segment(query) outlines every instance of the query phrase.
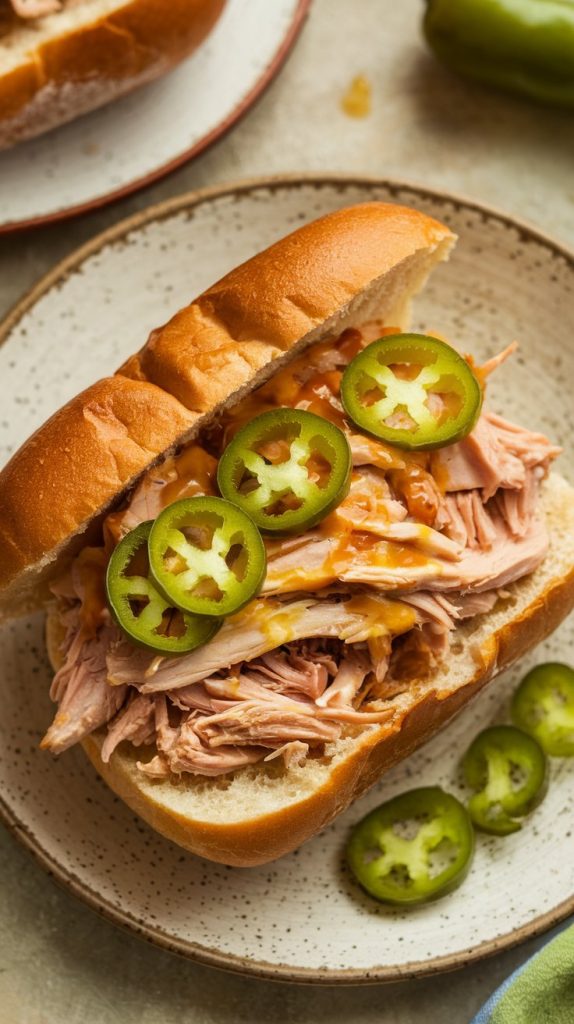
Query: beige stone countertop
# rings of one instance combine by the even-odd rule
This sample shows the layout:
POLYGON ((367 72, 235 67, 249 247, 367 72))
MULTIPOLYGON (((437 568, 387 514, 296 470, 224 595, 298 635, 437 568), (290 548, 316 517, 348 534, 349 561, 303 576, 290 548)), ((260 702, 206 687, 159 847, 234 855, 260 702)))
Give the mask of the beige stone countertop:
MULTIPOLYGON (((104 210, 58 225, 0 240, 0 315, 52 264, 99 231, 147 205, 188 190, 250 176, 299 171, 336 171, 403 179, 459 193, 519 216, 574 248, 574 117, 475 88, 452 77, 429 56, 419 32, 424 0, 315 0, 306 26, 285 68, 260 102, 233 131, 200 158, 153 187, 104 210), (343 113, 339 102, 353 76, 365 73, 374 87, 371 116, 354 120, 343 113)), ((466 1024, 501 980, 540 944, 536 941, 457 973, 393 985, 361 988, 316 988, 264 982, 221 973, 176 958, 116 929, 54 885, 9 834, 1 831, 2 897, 0 905, 0 1024, 137 1024, 232 1024, 280 1020, 300 1024, 351 1022, 358 1024, 466 1024)))

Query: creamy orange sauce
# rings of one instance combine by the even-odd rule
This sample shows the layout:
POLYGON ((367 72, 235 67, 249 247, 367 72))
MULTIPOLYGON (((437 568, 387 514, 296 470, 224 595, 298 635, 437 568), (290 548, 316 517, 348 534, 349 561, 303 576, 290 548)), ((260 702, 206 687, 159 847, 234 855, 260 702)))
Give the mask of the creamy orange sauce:
POLYGON ((284 573, 272 573, 273 581, 275 589, 284 594, 302 591, 309 593, 315 593, 334 583, 338 576, 333 570, 332 559, 328 555, 323 564, 310 570, 303 566, 291 569, 284 573))
POLYGON ((76 591, 82 596, 82 612, 83 626, 94 635, 101 621, 101 611, 106 606, 105 583, 105 569, 108 562, 104 552, 101 548, 90 547, 82 549, 74 563, 71 569, 76 591))
POLYGON ((259 414, 280 407, 304 407, 343 428, 346 424, 345 416, 340 408, 339 393, 343 368, 368 342, 389 333, 395 333, 398 329, 374 323, 369 325, 369 333, 373 338, 355 329, 347 329, 337 338, 317 343, 276 372, 271 379, 223 415, 224 443, 228 442, 238 429, 259 414), (333 352, 340 355, 340 368, 324 370, 320 366, 325 359, 334 363, 333 352))
POLYGON ((417 620, 416 612, 412 607, 399 601, 376 598, 361 594, 350 599, 346 603, 347 608, 352 612, 371 617, 383 626, 387 632, 396 635, 406 632, 414 626, 417 620))
MULTIPOLYGON (((374 321, 361 330, 347 329, 339 337, 316 344, 281 369, 267 382, 222 416, 217 446, 222 449, 238 429, 259 414, 282 406, 305 408, 353 434, 364 451, 371 474, 378 472, 405 503, 411 516, 424 525, 433 523, 438 505, 438 486, 446 484, 429 454, 400 451, 360 433, 346 418, 340 402, 340 385, 344 367, 370 341, 398 331, 374 321)), ((270 538, 266 540, 271 573, 281 592, 317 591, 335 582, 348 564, 396 567, 413 567, 428 564, 429 560, 415 545, 380 539, 376 527, 361 529, 361 521, 367 516, 378 517, 380 523, 386 518, 385 502, 368 483, 361 492, 361 470, 359 466, 353 473, 351 491, 337 509, 322 521, 315 533, 319 540, 329 540, 328 551, 322 565, 306 570, 302 555, 301 566, 279 575, 273 572, 272 560, 288 551, 287 542, 270 538)), ((165 507, 177 500, 202 494, 217 495, 217 458, 196 442, 192 442, 176 455, 170 456, 145 474, 125 507, 108 515, 104 523, 104 539, 108 554, 122 537, 142 521, 155 518, 165 507)), ((93 596, 88 599, 91 619, 105 606, 102 567, 84 556, 85 564, 82 570, 87 579, 91 572, 93 580, 82 585, 93 596)), ((289 631, 287 619, 275 624, 278 645, 289 631)), ((301 538, 302 545, 309 539, 308 535, 301 538)))
POLYGON ((418 521, 427 525, 432 525, 436 517, 439 503, 439 494, 437 493, 434 479, 425 467, 429 460, 428 454, 416 455, 411 453, 405 461, 405 468, 391 471, 390 478, 391 484, 396 491, 404 500, 407 506, 409 514, 418 521))
POLYGON ((429 456, 429 471, 439 491, 443 495, 446 493, 449 482, 449 474, 447 466, 444 461, 437 452, 431 452, 429 456))
POLYGON ((385 541, 370 533, 354 532, 339 538, 335 538, 336 542, 326 560, 324 566, 325 577, 331 582, 337 579, 350 564, 357 566, 366 566, 370 565, 391 568, 414 568, 429 564, 429 557, 413 546, 393 541, 385 541))
POLYGON ((102 622, 102 615, 106 607, 105 576, 108 558, 105 549, 101 547, 87 547, 82 549, 68 568, 54 583, 53 592, 57 597, 72 600, 79 598, 81 602, 80 615, 82 629, 85 635, 94 636, 102 622))
POLYGON ((132 496, 128 506, 108 515, 104 523, 104 537, 111 542, 112 547, 139 522, 156 518, 163 509, 177 500, 198 495, 217 495, 216 475, 217 471, 217 460, 207 452, 198 444, 190 444, 177 455, 169 457, 158 466, 147 472, 132 496))
POLYGON ((283 573, 277 571, 273 560, 281 556, 277 541, 266 541, 266 546, 272 553, 269 559, 268 576, 273 585, 273 592, 292 593, 299 591, 316 592, 335 583, 342 577, 349 566, 375 566, 391 569, 410 569, 429 565, 431 561, 416 545, 381 539, 377 534, 354 528, 347 521, 339 520, 335 511, 314 530, 315 541, 327 540, 330 544, 320 565, 313 564, 309 567, 305 563, 305 551, 301 555, 301 566, 292 566, 283 573))
MULTIPOLYGON (((223 416, 224 428, 224 443, 227 443, 240 428, 256 416, 279 407, 295 407, 304 402, 311 403, 305 407, 342 427, 345 416, 334 407, 327 398, 320 396, 319 392, 324 388, 333 399, 339 392, 341 373, 336 371, 321 372, 317 367, 323 357, 339 348, 338 343, 327 341, 313 346, 303 354, 278 371, 270 380, 244 399, 235 407, 227 411, 223 416)), ((342 360, 346 357, 340 348, 342 360)))

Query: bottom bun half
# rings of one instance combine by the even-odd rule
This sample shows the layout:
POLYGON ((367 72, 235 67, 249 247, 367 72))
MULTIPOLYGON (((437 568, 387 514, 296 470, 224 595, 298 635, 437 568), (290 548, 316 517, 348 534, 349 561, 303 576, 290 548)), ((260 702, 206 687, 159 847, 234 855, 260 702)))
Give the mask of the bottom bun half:
MULTIPOLYGON (((229 776, 212 779, 185 775, 179 780, 153 781, 138 770, 137 760, 147 760, 148 753, 125 744, 113 753, 109 765, 102 762, 100 753, 105 733, 104 729, 85 738, 83 746, 94 767, 114 792, 158 832, 194 854, 229 865, 247 867, 269 862, 295 849, 318 832, 380 778, 382 774, 438 732, 456 714, 497 674, 509 666, 554 630, 574 606, 574 489, 556 474, 551 476, 544 487, 544 505, 551 542, 547 559, 534 573, 508 588, 511 597, 499 602, 492 612, 479 616, 456 629, 448 662, 437 670, 432 678, 417 682, 393 701, 394 715, 390 722, 348 734, 326 748, 324 756, 285 769, 274 762, 249 766, 229 776)), ((52 616, 48 622, 48 648, 54 666, 59 659, 57 622, 52 616)), ((422 785, 434 781, 426 777, 416 781, 422 785)))

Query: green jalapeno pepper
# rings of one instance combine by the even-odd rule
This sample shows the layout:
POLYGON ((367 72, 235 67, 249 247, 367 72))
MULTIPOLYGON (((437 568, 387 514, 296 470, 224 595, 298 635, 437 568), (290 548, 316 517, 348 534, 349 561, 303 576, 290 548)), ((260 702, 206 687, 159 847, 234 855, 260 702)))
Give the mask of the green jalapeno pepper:
POLYGON ((468 871, 474 850, 474 833, 468 813, 458 800, 438 787, 425 787, 404 793, 383 804, 365 817, 354 828, 347 847, 347 861, 354 875, 366 891, 377 899, 392 904, 416 904, 438 898, 458 886, 468 871))
POLYGON ((466 782, 477 791, 468 804, 471 820, 480 830, 497 835, 505 835, 521 830, 521 822, 516 820, 528 814, 541 800, 545 794, 546 768, 546 758, 540 746, 531 736, 512 726, 497 726, 486 729, 477 736, 469 748, 462 762, 462 769, 466 782))
POLYGON ((315 525, 340 503, 348 491, 352 461, 348 442, 342 431, 332 423, 310 412, 282 407, 260 415, 238 432, 224 451, 218 466, 218 485, 223 496, 246 511, 261 530, 269 532, 297 533, 315 525))
POLYGON ((266 556, 262 538, 254 523, 243 511, 224 499, 216 497, 194 497, 177 501, 163 510, 153 524, 148 543, 151 571, 157 586, 177 607, 204 616, 226 616, 236 611, 248 602, 259 590, 266 571, 266 556))
POLYGON ((434 52, 445 65, 464 76, 510 92, 565 107, 574 107, 574 0, 428 0, 424 21, 424 33, 434 52))
POLYGON ((409 450, 433 449, 459 441, 471 431, 479 415, 482 402, 482 390, 467 362, 451 347, 438 339, 419 334, 399 334, 385 337, 368 345, 349 364, 342 378, 341 397, 346 413, 360 428, 394 446, 409 450))
POLYGON ((515 693, 512 703, 512 717, 515 724, 535 738, 547 754, 557 756, 574 756, 574 669, 559 663, 546 663, 533 668, 525 677, 515 693))
POLYGON ((124 537, 114 550, 109 562, 106 577, 107 596, 110 608, 118 624, 128 637, 137 644, 168 655, 188 652, 210 640, 219 628, 220 622, 216 619, 191 615, 182 611, 160 593, 150 575, 148 552, 148 541, 152 525, 150 521, 141 524, 124 537))

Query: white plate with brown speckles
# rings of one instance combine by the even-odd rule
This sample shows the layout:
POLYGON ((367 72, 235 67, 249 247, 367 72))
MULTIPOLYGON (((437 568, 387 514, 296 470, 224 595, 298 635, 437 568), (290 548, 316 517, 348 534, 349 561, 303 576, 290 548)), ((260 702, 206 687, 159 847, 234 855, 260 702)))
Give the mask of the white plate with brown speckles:
POLYGON ((10 150, 0 153, 0 233, 55 221, 101 206, 150 184, 204 151, 238 121, 252 106, 278 73, 303 25, 312 0, 228 0, 221 17, 203 45, 172 73, 101 109, 10 150))
MULTIPOLYGON (((440 735, 382 779, 373 790, 303 848, 273 864, 255 869, 229 869, 194 858, 154 833, 105 788, 79 749, 53 762, 38 750, 38 741, 50 720, 49 669, 44 651, 41 615, 0 630, 1 703, 0 782, 3 819, 55 878, 107 917, 160 945, 205 963, 264 977, 328 983, 388 980, 461 966, 543 931, 574 910, 574 762, 553 761, 548 795, 520 833, 503 839, 479 837, 472 872, 460 889, 439 902, 406 912, 386 909, 362 894, 344 871, 342 852, 349 827, 378 802, 414 785, 436 783, 458 793, 457 762, 469 740, 482 726, 506 718, 510 692, 527 666, 540 659, 571 660, 572 622, 566 624, 534 654, 495 682, 440 735)), ((402 184, 333 177, 250 182, 183 197, 127 220, 88 244, 44 278, 0 327, 1 463, 54 409, 95 378, 113 370, 156 326, 227 270, 303 222, 346 204, 377 198, 413 205, 448 223, 461 237, 450 263, 438 269, 415 306, 415 326, 437 329, 482 359, 517 336, 521 354, 492 381, 491 405, 564 443, 561 471, 573 478, 573 409, 567 381, 574 380, 574 355, 567 322, 574 291, 574 257, 527 226, 461 199, 402 184)))

